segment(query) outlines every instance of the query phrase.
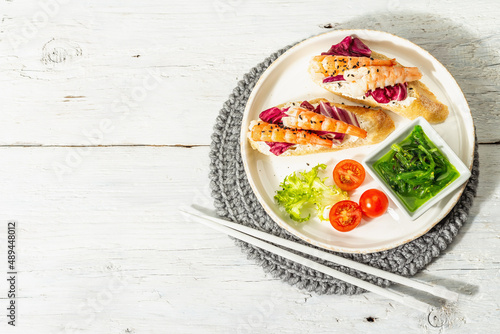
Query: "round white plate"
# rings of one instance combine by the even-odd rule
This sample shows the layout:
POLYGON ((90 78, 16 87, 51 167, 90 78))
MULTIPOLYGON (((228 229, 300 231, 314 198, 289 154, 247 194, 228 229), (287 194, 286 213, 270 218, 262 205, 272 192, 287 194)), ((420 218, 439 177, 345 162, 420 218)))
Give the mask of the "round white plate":
MULTIPOLYGON (((397 206, 391 201, 387 212, 381 217, 369 220, 363 219, 360 225, 352 231, 343 233, 337 231, 327 222, 322 222, 316 217, 304 223, 296 223, 274 202, 274 196, 285 176, 295 171, 309 170, 320 162, 329 165, 323 175, 331 180, 331 174, 335 164, 344 159, 349 158, 361 162, 374 146, 368 146, 334 152, 292 157, 266 156, 252 149, 246 137, 250 121, 258 119, 259 113, 266 109, 288 101, 299 101, 322 97, 335 101, 350 103, 315 85, 310 78, 307 69, 311 58, 325 51, 348 35, 357 36, 372 50, 395 58, 405 66, 417 66, 423 74, 422 80, 443 104, 448 105, 450 113, 446 121, 433 127, 470 170, 473 162, 475 139, 473 120, 463 93, 454 79, 444 66, 425 50, 404 39, 385 32, 366 30, 338 30, 312 37, 294 46, 277 59, 263 74, 254 88, 247 103, 241 129, 241 152, 245 170, 252 189, 265 210, 274 221, 289 232, 314 245, 335 251, 349 253, 368 253, 386 250, 411 241, 424 234, 445 217, 454 206, 462 193, 465 185, 443 199, 414 221, 405 217, 397 206)), ((371 188, 381 188, 368 174, 362 186, 350 193, 351 200, 357 201, 364 191, 371 188)), ((394 121, 397 128, 410 121, 391 112, 387 112, 394 121)))

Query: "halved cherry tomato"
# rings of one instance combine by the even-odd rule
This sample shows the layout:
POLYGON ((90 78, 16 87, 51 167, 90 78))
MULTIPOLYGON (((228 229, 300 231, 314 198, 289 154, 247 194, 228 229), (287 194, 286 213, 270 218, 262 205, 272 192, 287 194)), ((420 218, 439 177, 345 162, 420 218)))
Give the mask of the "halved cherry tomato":
POLYGON ((389 205, 388 199, 386 195, 382 191, 375 189, 369 189, 362 194, 359 201, 359 204, 363 213, 368 217, 373 218, 383 215, 386 211, 389 205))
POLYGON ((333 177, 335 182, 339 188, 346 191, 353 190, 359 187, 363 182, 365 178, 365 170, 363 166, 358 162, 350 159, 346 159, 339 162, 335 167, 333 173, 333 177))
POLYGON ((348 200, 344 200, 338 202, 334 205, 332 207, 329 214, 329 219, 332 226, 337 230, 343 232, 351 231, 352 230, 359 225, 362 217, 362 212, 360 206, 356 202, 348 200))

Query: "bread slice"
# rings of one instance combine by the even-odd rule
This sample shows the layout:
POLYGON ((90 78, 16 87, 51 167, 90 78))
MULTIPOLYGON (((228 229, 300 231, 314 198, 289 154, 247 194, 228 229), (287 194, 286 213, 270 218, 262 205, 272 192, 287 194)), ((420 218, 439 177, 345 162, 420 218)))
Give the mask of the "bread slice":
MULTIPOLYGON (((354 136, 346 135, 344 140, 341 145, 330 148, 316 145, 296 145, 292 146, 279 156, 292 156, 335 151, 367 145, 370 145, 378 143, 385 139, 395 129, 395 125, 392 119, 382 110, 334 103, 323 98, 318 98, 307 101, 315 107, 322 101, 328 102, 333 106, 346 110, 355 114, 359 123, 361 128, 367 131, 367 137, 363 139, 354 136)), ((248 138, 252 148, 266 155, 275 155, 269 151, 269 147, 265 142, 259 141, 255 141, 250 138, 248 138)), ((298 102, 290 102, 275 106, 279 108, 284 108, 294 106, 299 106, 303 101, 298 102)))
MULTIPOLYGON (((439 102, 435 95, 420 81, 413 81, 408 83, 408 97, 402 101, 393 101, 386 104, 379 103, 372 98, 374 97, 354 96, 349 94, 350 91, 347 82, 340 82, 322 83, 325 76, 322 72, 320 64, 312 59, 309 67, 309 71, 314 82, 325 89, 333 93, 351 101, 373 107, 379 107, 393 112, 404 117, 412 120, 420 116, 424 117, 429 123, 439 123, 444 121, 447 117, 449 113, 447 106, 439 102)), ((375 59, 391 59, 381 54, 372 51, 371 57, 375 59)))

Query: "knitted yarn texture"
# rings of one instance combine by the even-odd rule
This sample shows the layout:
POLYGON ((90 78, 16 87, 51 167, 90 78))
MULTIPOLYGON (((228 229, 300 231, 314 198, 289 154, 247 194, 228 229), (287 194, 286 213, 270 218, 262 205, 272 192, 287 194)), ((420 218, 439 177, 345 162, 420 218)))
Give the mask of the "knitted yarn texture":
MULTIPOLYGON (((249 96, 258 79, 271 63, 293 45, 290 45, 274 53, 247 73, 234 89, 218 115, 213 131, 210 153, 210 183, 217 214, 223 218, 290 240, 303 244, 307 244, 278 226, 266 213, 258 201, 249 184, 243 166, 239 145, 240 130, 244 109, 249 96)), ((424 235, 410 242, 392 249, 368 254, 355 254, 333 253, 374 267, 405 276, 413 276, 427 266, 432 260, 440 255, 454 239, 461 227, 465 224, 477 190, 479 171, 479 160, 476 140, 472 175, 462 195, 456 205, 445 218, 424 235)), ((319 294, 358 294, 365 291, 361 288, 316 271, 236 239, 235 243, 246 253, 248 258, 254 260, 273 276, 299 288, 319 294)), ((383 287, 390 286, 390 282, 375 276, 332 263, 314 258, 314 260, 340 271, 383 287)), ((312 248, 316 247, 308 244, 312 248)))

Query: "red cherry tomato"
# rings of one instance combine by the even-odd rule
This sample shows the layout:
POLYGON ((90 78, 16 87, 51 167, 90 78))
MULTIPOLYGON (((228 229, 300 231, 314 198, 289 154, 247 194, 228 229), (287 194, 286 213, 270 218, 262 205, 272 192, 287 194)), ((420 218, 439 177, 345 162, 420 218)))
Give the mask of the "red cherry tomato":
POLYGON ((363 213, 368 217, 373 218, 378 217, 384 214, 389 206, 389 202, 387 197, 382 191, 375 189, 369 189, 362 194, 359 201, 359 204, 363 213))
POLYGON ((344 200, 336 203, 331 209, 329 215, 329 219, 332 226, 337 230, 343 232, 351 231, 352 230, 359 225, 362 217, 362 212, 360 206, 356 202, 348 200, 344 200))
POLYGON ((358 162, 350 159, 346 159, 339 162, 335 167, 333 173, 333 177, 335 182, 339 188, 346 191, 353 190, 357 188, 361 185, 365 178, 365 170, 363 166, 358 162))

